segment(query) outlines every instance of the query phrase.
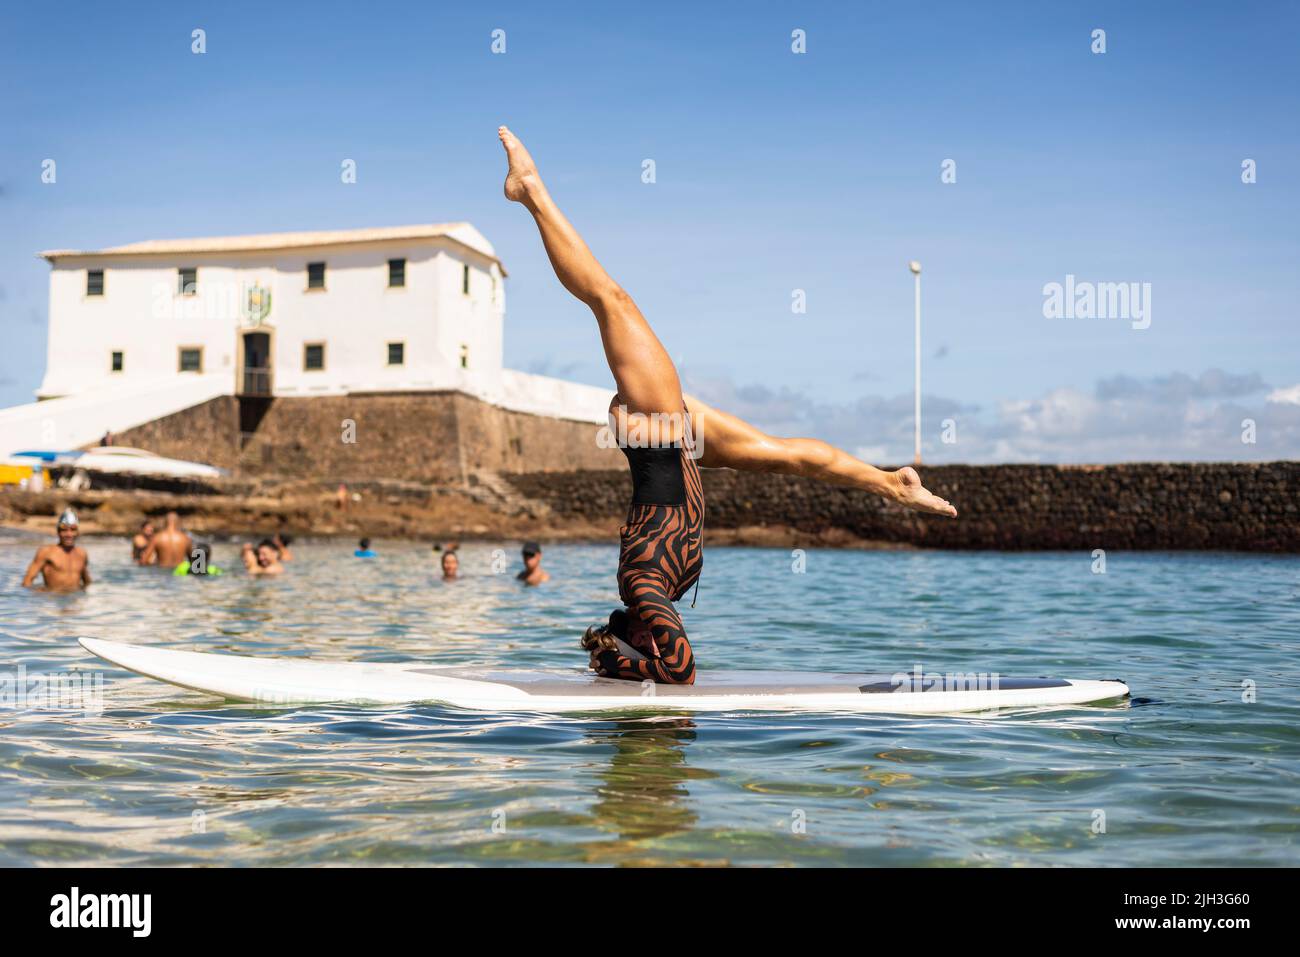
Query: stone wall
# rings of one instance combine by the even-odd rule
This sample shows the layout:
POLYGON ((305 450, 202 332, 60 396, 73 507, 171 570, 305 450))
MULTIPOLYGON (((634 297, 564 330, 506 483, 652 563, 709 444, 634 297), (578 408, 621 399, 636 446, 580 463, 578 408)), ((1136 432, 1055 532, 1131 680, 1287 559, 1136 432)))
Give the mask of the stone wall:
POLYGON ((239 412, 237 400, 230 396, 223 396, 114 435, 115 444, 145 449, 165 456, 200 462, 227 469, 235 468, 238 458, 239 430, 239 412))
POLYGON ((600 448, 596 443, 598 424, 564 420, 505 410, 457 392, 454 399, 465 472, 496 471, 510 474, 578 470, 608 470, 623 467, 625 460, 621 452, 613 448, 600 448))
POLYGON ((474 472, 508 472, 612 468, 622 464, 621 452, 596 447, 596 425, 508 411, 459 392, 383 393, 270 399, 255 429, 241 439, 240 400, 225 396, 116 435, 117 444, 144 448, 165 456, 209 463, 230 470, 238 477, 292 477, 324 481, 404 480, 432 483, 458 483, 474 472), (344 441, 345 421, 355 422, 354 441, 344 441))
MULTIPOLYGON (((924 467, 920 472, 929 489, 953 502, 961 516, 955 520, 919 515, 864 492, 823 485, 808 479, 710 469, 702 471, 707 505, 707 528, 728 529, 756 526, 782 526, 815 535, 833 530, 847 531, 857 539, 956 549, 1210 549, 1300 552, 1300 461, 1256 464, 1135 464, 1075 467, 1021 465, 924 467)), ((626 471, 511 476, 509 481, 522 495, 545 502, 560 517, 616 516, 626 512, 631 484, 626 471)))
MULTIPOLYGON (((1300 461, 1255 464, 1195 463, 1065 467, 1025 465, 924 467, 922 475, 930 489, 953 502, 962 514, 957 521, 918 515, 866 493, 794 477, 704 470, 709 527, 716 529, 784 528, 832 541, 834 533, 860 540, 957 549, 1217 549, 1300 552, 1300 461)), ((239 478, 303 479, 321 482, 399 481, 463 486, 477 473, 502 473, 520 498, 548 507, 557 526, 615 519, 625 513, 631 486, 620 451, 596 447, 596 425, 506 411, 459 392, 275 398, 253 432, 241 440, 239 399, 221 397, 118 435, 119 443, 228 468, 239 478), (355 421, 355 442, 343 442, 343 421, 355 421)))

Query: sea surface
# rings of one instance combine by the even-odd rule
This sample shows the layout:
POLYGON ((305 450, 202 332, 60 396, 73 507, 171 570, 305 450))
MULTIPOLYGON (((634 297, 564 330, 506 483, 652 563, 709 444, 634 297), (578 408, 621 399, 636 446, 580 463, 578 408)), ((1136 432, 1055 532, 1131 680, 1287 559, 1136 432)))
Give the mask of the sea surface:
POLYGON ((516 583, 517 543, 467 544, 461 550, 463 581, 442 583, 434 552, 415 544, 379 542, 377 560, 353 559, 351 543, 303 542, 282 578, 258 580, 241 573, 234 544, 216 543, 214 559, 232 573, 204 581, 133 566, 122 540, 87 539, 95 582, 85 594, 55 595, 17 587, 37 538, 0 532, 0 677, 84 671, 103 680, 95 709, 7 697, 0 705, 0 865, 572 865, 1269 866, 1300 865, 1300 558, 1285 556, 1109 553, 1103 574, 1089 553, 1012 554, 709 549, 697 608, 682 607, 701 669, 927 670, 1126 679, 1134 692, 1128 704, 939 717, 746 713, 617 718, 471 713, 441 706, 254 708, 184 691, 101 663, 78 648, 78 635, 248 655, 582 668, 579 634, 613 608, 615 546, 556 545, 544 553, 553 582, 531 590, 516 583))

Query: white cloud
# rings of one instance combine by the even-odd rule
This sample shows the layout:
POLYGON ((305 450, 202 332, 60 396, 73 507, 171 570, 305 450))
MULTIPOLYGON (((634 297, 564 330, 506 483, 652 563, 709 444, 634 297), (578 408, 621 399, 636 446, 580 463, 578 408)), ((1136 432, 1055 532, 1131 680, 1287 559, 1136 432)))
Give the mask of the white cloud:
POLYGON ((1267 396, 1267 401, 1271 403, 1276 403, 1296 405, 1300 405, 1300 383, 1286 388, 1280 388, 1273 391, 1267 396))
POLYGON ((870 446, 861 446, 853 450, 852 454, 863 461, 870 462, 874 462, 889 461, 892 457, 884 445, 874 445, 870 446))

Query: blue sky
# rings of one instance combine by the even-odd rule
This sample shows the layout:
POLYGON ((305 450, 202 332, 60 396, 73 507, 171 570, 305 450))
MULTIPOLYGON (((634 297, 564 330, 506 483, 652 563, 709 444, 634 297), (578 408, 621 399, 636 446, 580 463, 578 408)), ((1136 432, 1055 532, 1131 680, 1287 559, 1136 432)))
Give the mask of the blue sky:
POLYGON ((7 344, 0 357, 0 407, 28 401, 43 372, 48 268, 35 251, 174 237, 469 219, 491 239, 509 270, 506 363, 598 384, 609 382, 591 317, 555 283, 526 212, 503 201, 497 123, 507 122, 531 149, 554 194, 610 271, 634 296, 681 367, 688 388, 773 430, 817 435, 886 463, 911 458, 912 288, 907 259, 924 263, 926 448, 929 461, 1295 458, 1300 452, 1300 55, 1300 5, 1290 3, 658 4, 367 4, 31 4, 10 10, 0 43, 0 319, 7 344), (1151 283, 1151 327, 1137 331, 1124 319, 1045 319, 1042 288, 1071 274, 1085 281, 1151 283), (58 161, 58 183, 39 182, 44 158, 58 161), (207 53, 190 53, 192 29, 207 30, 207 53), (339 166, 356 159, 359 182, 343 186, 339 166), (1257 443, 1242 445, 1241 419, 1257 421, 1257 443), (506 30, 507 53, 491 54, 491 30, 506 30), (807 54, 790 52, 794 28, 807 31, 807 54), (940 442, 941 419, 956 421, 956 444, 940 442), (792 290, 806 291, 807 314, 791 313, 792 290), (1258 182, 1241 183, 1242 160, 1257 163, 1258 182), (1091 52, 1093 29, 1106 30, 1106 53, 1091 52), (956 183, 940 182, 941 163, 956 161, 956 183), (641 182, 643 160, 655 160, 656 183, 641 182))

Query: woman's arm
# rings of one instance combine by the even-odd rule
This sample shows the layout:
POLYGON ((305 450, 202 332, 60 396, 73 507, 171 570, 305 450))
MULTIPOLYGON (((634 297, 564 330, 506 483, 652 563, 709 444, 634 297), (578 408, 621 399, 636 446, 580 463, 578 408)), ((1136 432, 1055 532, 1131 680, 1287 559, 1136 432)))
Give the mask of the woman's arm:
POLYGON ((616 647, 608 650, 593 649, 591 666, 602 676, 634 680, 646 680, 667 684, 694 684, 695 666, 692 650, 681 619, 660 576, 652 572, 640 569, 630 569, 622 573, 626 577, 620 587, 636 600, 628 609, 628 614, 636 619, 629 622, 629 631, 643 634, 649 655, 632 657, 625 653, 629 644, 616 641, 616 647))

